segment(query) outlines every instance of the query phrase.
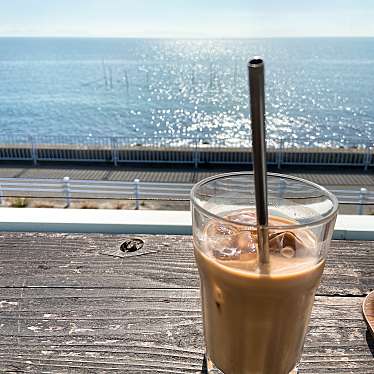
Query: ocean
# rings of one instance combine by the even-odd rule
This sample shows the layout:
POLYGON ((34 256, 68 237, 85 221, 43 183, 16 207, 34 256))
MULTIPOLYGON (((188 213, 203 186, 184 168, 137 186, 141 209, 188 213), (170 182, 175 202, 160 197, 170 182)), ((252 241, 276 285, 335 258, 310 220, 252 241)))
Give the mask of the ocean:
POLYGON ((250 135, 247 75, 246 67, 249 57, 260 54, 266 61, 266 110, 267 134, 269 141, 283 138, 296 146, 353 146, 374 143, 374 38, 310 38, 230 40, 173 40, 105 38, 0 38, 0 123, 2 135, 35 136, 65 135, 74 137, 122 136, 128 138, 157 138, 167 142, 178 140, 181 144, 191 138, 204 139, 205 143, 232 146, 241 145, 250 135))

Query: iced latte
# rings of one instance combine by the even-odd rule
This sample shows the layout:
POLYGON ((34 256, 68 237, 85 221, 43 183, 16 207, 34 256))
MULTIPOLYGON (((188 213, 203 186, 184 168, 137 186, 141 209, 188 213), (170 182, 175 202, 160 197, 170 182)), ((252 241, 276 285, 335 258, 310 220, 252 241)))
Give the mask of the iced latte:
POLYGON ((219 217, 199 217, 195 211, 194 225, 200 228, 194 227, 194 250, 201 281, 201 288, 204 330, 207 356, 216 369, 213 373, 236 374, 289 374, 299 362, 317 287, 318 287, 325 263, 324 255, 331 236, 331 226, 322 225, 316 230, 311 227, 298 227, 298 221, 278 215, 269 217, 269 227, 270 264, 264 268, 258 264, 256 220, 254 209, 240 208, 224 213, 219 217))

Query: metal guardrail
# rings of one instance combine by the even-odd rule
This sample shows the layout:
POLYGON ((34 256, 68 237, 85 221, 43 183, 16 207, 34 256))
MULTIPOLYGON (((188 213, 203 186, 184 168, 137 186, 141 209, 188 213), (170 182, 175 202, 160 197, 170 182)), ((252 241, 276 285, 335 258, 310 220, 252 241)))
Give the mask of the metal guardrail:
MULTIPOLYGON (((72 199, 107 199, 134 200, 138 210, 140 200, 155 199, 159 200, 180 201, 188 201, 193 184, 177 183, 159 183, 141 182, 137 178, 133 182, 113 181, 81 180, 73 180, 68 177, 61 179, 39 179, 17 178, 0 178, 0 204, 4 204, 4 198, 11 197, 46 198, 65 199, 66 207, 70 206, 72 199)), ((374 205, 374 192, 369 191, 365 188, 361 188, 357 190, 331 190, 337 197, 341 204, 357 205, 357 214, 363 214, 364 206, 369 205, 374 205)), ((281 197, 284 193, 284 186, 277 184, 269 185, 274 191, 278 189, 281 197)), ((287 186, 287 192, 296 193, 305 193, 306 191, 289 190, 289 186, 287 186)), ((223 184, 220 189, 225 187, 223 184)))
MULTIPOLYGON (((201 164, 209 163, 214 164, 251 164, 250 138, 235 139, 240 146, 223 145, 212 143, 208 143, 206 139, 188 138, 182 140, 175 138, 136 138, 116 136, 108 137, 78 136, 20 136, 0 135, 0 160, 17 160, 32 161, 35 165, 39 161, 71 161, 110 162, 115 165, 126 162, 135 163, 176 163, 193 164, 196 168, 201 164)), ((277 140, 269 140, 267 159, 269 165, 274 165, 280 168, 286 165, 332 165, 359 166, 367 169, 374 165, 374 146, 372 141, 359 138, 351 140, 352 147, 342 147, 338 143, 330 142, 328 147, 321 148, 302 146, 283 137, 277 140)))

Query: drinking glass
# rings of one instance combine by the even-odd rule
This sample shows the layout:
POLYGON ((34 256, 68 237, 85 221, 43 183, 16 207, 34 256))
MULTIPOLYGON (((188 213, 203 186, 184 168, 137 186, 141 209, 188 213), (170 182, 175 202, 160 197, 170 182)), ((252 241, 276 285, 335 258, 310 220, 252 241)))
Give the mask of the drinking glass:
POLYGON ((336 197, 317 184, 291 176, 268 173, 268 198, 270 263, 266 266, 258 264, 254 177, 252 173, 243 172, 218 175, 204 180, 195 185, 191 193, 194 253, 200 276, 203 323, 208 372, 230 374, 282 374, 297 373, 316 291, 320 281, 333 232, 338 206, 336 197))

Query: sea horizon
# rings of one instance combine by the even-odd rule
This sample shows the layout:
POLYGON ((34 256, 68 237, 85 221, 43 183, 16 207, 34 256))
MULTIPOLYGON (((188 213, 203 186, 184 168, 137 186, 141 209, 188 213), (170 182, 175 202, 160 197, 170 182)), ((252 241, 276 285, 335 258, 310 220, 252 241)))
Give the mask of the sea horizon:
POLYGON ((19 38, 22 39, 73 39, 133 39, 166 40, 200 40, 204 41, 209 40, 256 40, 279 39, 374 39, 374 35, 340 35, 332 36, 326 35, 320 36, 316 35, 302 36, 248 36, 241 37, 237 36, 179 36, 127 36, 118 36, 114 35, 110 36, 102 35, 0 35, 0 39, 6 39, 4 38, 15 39, 19 38))

